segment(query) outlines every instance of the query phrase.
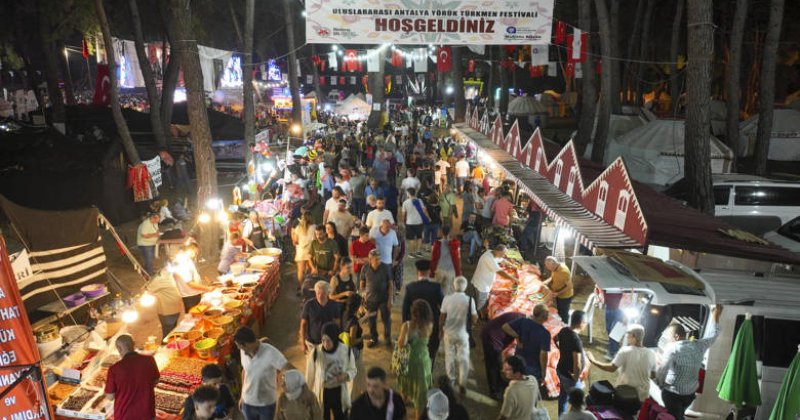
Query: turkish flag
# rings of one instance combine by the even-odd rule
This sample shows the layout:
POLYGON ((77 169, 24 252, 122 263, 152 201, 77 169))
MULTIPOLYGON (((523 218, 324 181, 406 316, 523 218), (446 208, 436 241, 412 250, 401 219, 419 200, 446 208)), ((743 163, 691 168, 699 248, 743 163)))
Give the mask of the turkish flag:
POLYGON ((109 68, 107 64, 97 64, 97 71, 95 91, 93 101, 93 105, 104 106, 108 106, 110 103, 110 92, 111 86, 109 68))
POLYGON ((344 71, 357 71, 359 66, 357 50, 350 49, 345 50, 344 63, 344 71))
POLYGON ((392 51, 391 64, 392 66, 397 67, 402 67, 403 65, 403 58, 401 53, 400 50, 396 49, 392 51))
POLYGON ((587 56, 588 34, 577 29, 576 29, 574 35, 567 35, 567 53, 568 61, 575 62, 584 62, 587 56))
POLYGON ((555 44, 561 44, 565 41, 566 33, 566 25, 565 23, 561 21, 557 21, 556 26, 555 44))
POLYGON ((474 70, 475 60, 469 60, 468 63, 468 72, 472 73, 474 70))
POLYGON ((565 64, 564 73, 565 71, 565 76, 569 78, 573 77, 575 73, 575 63, 570 61, 565 64))
POLYGON ((448 45, 447 47, 442 47, 437 50, 437 72, 448 72, 451 70, 452 60, 452 53, 451 49, 448 45))
POLYGON ((531 65, 529 69, 530 73, 530 77, 535 78, 537 78, 543 76, 543 67, 541 66, 535 66, 531 65))

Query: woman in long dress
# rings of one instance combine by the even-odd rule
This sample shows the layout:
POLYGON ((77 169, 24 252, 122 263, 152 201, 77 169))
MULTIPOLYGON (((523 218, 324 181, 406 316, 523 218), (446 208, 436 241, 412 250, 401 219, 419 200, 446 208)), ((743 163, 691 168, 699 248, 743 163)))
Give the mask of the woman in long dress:
POLYGON ((411 402, 419 413, 426 407, 427 393, 432 383, 432 364, 428 349, 428 341, 433 329, 433 313, 431 307, 426 301, 419 299, 412 302, 409 321, 403 322, 397 344, 402 347, 408 344, 410 348, 410 353, 407 373, 398 377, 401 393, 411 402))

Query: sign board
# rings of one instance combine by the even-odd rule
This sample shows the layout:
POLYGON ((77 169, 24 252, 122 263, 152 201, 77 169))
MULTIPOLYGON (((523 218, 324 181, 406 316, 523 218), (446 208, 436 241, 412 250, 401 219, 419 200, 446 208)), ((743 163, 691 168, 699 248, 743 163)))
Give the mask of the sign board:
POLYGON ((10 255, 11 260, 12 268, 16 282, 19 283, 23 280, 28 278, 33 275, 33 271, 30 262, 29 255, 26 249, 23 250, 11 256, 10 255))
POLYGON ((155 186, 158 187, 162 186, 161 160, 159 156, 152 159, 147 161, 142 161, 146 166, 151 178, 153 181, 155 186))
POLYGON ((261 142, 269 142, 269 130, 265 129, 256 134, 255 139, 256 143, 261 142))
POLYGON ((383 44, 387 43, 413 45, 434 44, 529 45, 533 43, 549 43, 551 39, 554 0, 456 0, 445 2, 399 2, 392 0, 352 0, 345 3, 325 0, 306 0, 306 39, 308 43, 329 44, 383 44))
POLYGON ((40 358, 28 318, 21 299, 4 240, 0 235, 0 394, 8 391, 0 402, 0 412, 3 418, 18 419, 40 419, 51 418, 47 396, 41 381, 33 380, 34 375, 41 378, 41 369, 38 365, 40 358), (15 384, 13 382, 24 375, 25 379, 15 384))

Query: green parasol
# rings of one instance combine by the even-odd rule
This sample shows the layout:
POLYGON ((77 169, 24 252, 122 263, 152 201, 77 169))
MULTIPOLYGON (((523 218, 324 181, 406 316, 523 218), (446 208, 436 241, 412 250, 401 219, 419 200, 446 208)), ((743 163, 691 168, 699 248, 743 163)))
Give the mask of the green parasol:
POLYGON ((800 398, 797 397, 800 395, 800 346, 798 346, 798 352, 795 356, 782 382, 781 388, 771 414, 768 420, 794 420, 800 416, 800 398))
POLYGON ((761 405, 761 397, 757 374, 756 357, 753 335, 753 324, 748 313, 745 320, 741 325, 738 332, 727 364, 717 385, 717 389, 720 399, 734 404, 738 410, 745 406, 753 407, 761 405))

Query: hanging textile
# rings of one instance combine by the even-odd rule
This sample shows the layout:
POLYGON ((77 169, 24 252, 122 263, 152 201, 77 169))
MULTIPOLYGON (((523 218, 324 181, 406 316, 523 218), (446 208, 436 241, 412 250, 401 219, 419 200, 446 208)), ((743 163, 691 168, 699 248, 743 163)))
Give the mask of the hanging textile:
POLYGON ((548 64, 549 54, 549 49, 548 45, 531 45, 531 64, 534 66, 542 66, 548 64))
POLYGON ((451 47, 447 46, 437 49, 437 72, 448 72, 451 70, 452 60, 452 52, 451 47))
POLYGON ((392 52, 391 61, 391 65, 394 67, 402 67, 403 65, 403 59, 401 51, 397 49, 393 49, 392 52))
POLYGON ((328 62, 328 67, 333 70, 338 70, 338 60, 336 52, 329 52, 328 54, 327 52, 328 62))
POLYGON ((145 164, 141 163, 139 164, 128 168, 127 188, 132 188, 134 195, 134 201, 139 202, 152 200, 153 196, 151 186, 151 179, 149 173, 145 164))
POLYGON ((359 64, 358 63, 358 57, 357 50, 353 49, 347 49, 345 51, 344 66, 343 71, 358 71, 359 64))
POLYGON ((585 61, 587 54, 588 34, 582 32, 576 28, 573 35, 567 35, 567 53, 568 61, 575 62, 581 62, 585 61))
POLYGON ((377 50, 369 50, 366 55, 367 67, 367 72, 380 72, 380 55, 377 50))
POLYGON ((556 24, 555 39, 554 43, 557 44, 563 44, 566 39, 566 25, 565 23, 561 21, 557 21, 556 24))
POLYGON ((427 73, 428 67, 427 61, 428 59, 427 49, 423 47, 415 49, 413 54, 414 68, 414 73, 427 73))

